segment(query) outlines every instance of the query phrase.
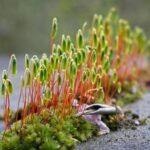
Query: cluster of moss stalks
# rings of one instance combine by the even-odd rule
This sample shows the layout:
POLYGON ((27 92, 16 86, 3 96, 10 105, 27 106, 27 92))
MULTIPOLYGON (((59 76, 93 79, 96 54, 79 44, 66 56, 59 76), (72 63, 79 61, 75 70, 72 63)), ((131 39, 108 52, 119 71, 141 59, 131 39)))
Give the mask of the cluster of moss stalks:
POLYGON ((96 102, 102 102, 111 105, 113 104, 113 98, 117 97, 118 93, 123 93, 127 87, 126 82, 130 87, 132 82, 138 80, 143 68, 144 51, 148 48, 148 43, 144 33, 140 28, 135 28, 133 31, 126 20, 120 19, 115 9, 112 9, 105 18, 100 15, 94 15, 93 21, 91 27, 87 30, 87 23, 83 24, 82 28, 77 31, 75 45, 70 36, 62 35, 61 44, 54 44, 57 33, 57 19, 53 18, 52 29, 50 36, 50 56, 43 54, 41 58, 35 55, 30 58, 28 54, 25 55, 25 70, 23 76, 21 76, 20 92, 18 100, 17 110, 15 114, 15 122, 11 125, 11 110, 10 105, 13 92, 13 85, 10 79, 10 75, 15 76, 17 72, 17 60, 14 54, 12 55, 9 63, 8 69, 3 71, 1 87, 1 93, 4 99, 4 114, 5 130, 0 141, 0 146, 2 150, 9 150, 38 149, 42 150, 55 149, 72 149, 78 141, 84 141, 90 137, 99 134, 97 127, 86 121, 81 117, 76 119, 74 116, 78 109, 72 107, 73 99, 79 99, 79 106, 85 103, 90 104, 96 102), (21 100, 23 103, 23 107, 21 112, 19 112, 20 104, 21 100))

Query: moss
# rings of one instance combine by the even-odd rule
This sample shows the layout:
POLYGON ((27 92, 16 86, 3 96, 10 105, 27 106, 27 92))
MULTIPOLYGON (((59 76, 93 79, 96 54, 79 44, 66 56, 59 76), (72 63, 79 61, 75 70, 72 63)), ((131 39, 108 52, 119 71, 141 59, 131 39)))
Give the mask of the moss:
POLYGON ((146 125, 147 123, 147 119, 142 119, 140 120, 139 121, 141 125, 146 125))
POLYGON ((130 86, 129 82, 127 87, 127 84, 125 89, 124 87, 124 91, 123 89, 122 93, 116 95, 115 97, 117 100, 116 105, 122 106, 126 106, 125 105, 133 103, 139 100, 143 95, 144 92, 145 94, 146 89, 143 87, 141 86, 140 88, 138 84, 133 85, 131 84, 130 86), (137 89, 137 91, 135 92, 133 92, 133 86, 138 86, 137 89))
POLYGON ((4 118, 1 114, 0 116, 0 120, 1 122, 4 118))
POLYGON ((32 118, 29 116, 25 119, 25 123, 26 122, 22 128, 20 128, 21 123, 19 120, 18 122, 13 124, 11 129, 4 132, 3 135, 3 139, 1 143, 3 150, 7 150, 20 149, 24 150, 29 149, 36 149, 45 150, 50 149, 54 150, 59 149, 71 149, 75 146, 78 141, 85 141, 89 138, 93 136, 97 131, 97 127, 88 122, 82 118, 67 117, 63 120, 53 117, 46 122, 48 123, 43 124, 42 112, 40 116, 33 115, 32 118))
POLYGON ((132 113, 132 111, 128 110, 124 112, 124 115, 106 115, 102 116, 102 120, 107 124, 111 131, 116 131, 124 128, 127 129, 131 129, 135 130, 137 127, 137 126, 141 125, 145 125, 147 120, 145 119, 140 119, 138 114, 132 113))
MULTIPOLYGON (((102 103, 103 102, 113 103, 112 99, 110 98, 116 94, 117 104, 124 105, 135 101, 141 96, 140 87, 132 80, 136 78, 135 73, 141 68, 138 65, 138 60, 142 55, 147 41, 144 34, 141 29, 137 28, 133 31, 130 31, 130 25, 124 20, 120 19, 113 8, 104 20, 99 16, 93 19, 92 27, 89 36, 84 37, 81 29, 78 30, 76 44, 70 41, 70 37, 68 36, 62 35, 62 39, 61 46, 54 43, 54 39, 56 35, 57 26, 56 19, 52 31, 51 50, 52 52, 50 57, 45 54, 44 53, 40 59, 35 54, 31 59, 25 56, 25 70, 24 77, 21 81, 20 97, 18 103, 18 109, 19 107, 20 100, 23 100, 23 110, 17 110, 17 113, 11 112, 10 103, 10 99, 13 89, 12 82, 8 78, 9 68, 13 67, 12 75, 16 74, 16 59, 14 55, 10 58, 14 58, 14 62, 11 67, 11 59, 7 70, 4 70, 2 76, 2 95, 4 98, 5 105, 4 110, 4 119, 7 130, 3 133, 2 146, 2 150, 14 150, 12 149, 32 150, 36 149, 39 150, 72 149, 78 141, 85 141, 89 138, 98 134, 98 128, 82 118, 75 118, 73 108, 71 107, 73 99, 77 99, 80 95, 79 104, 85 103, 90 104, 94 102, 96 97, 99 97, 96 102, 102 103), (131 59, 133 54, 135 55, 137 59, 131 59), (130 38, 129 33, 135 35, 130 38), (116 21, 112 20, 116 15, 116 21), (116 26, 116 30, 110 26, 116 26), (16 118, 21 121, 15 122, 16 118), (114 31, 114 36, 110 34, 114 31), (129 64, 132 69, 128 69, 129 64), (15 123, 9 128, 11 123, 15 123), (116 44, 112 43, 116 40, 116 44), (122 55, 124 51, 126 55, 122 55), (86 72, 85 76, 81 77, 86 72), (134 48, 136 44, 137 49, 134 48), (10 122, 10 117, 12 118, 10 122)), ((106 116, 103 119, 109 126, 113 130, 123 127, 130 127, 135 128, 134 120, 137 116, 127 113, 124 117, 120 115, 106 116)))

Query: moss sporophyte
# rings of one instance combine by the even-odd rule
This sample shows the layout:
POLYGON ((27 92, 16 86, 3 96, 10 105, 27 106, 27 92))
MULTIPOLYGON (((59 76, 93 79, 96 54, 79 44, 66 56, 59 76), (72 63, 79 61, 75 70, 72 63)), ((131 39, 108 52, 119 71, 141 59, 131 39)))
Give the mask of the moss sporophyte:
POLYGON ((144 51, 146 50, 148 42, 144 33, 140 28, 132 29, 127 21, 123 19, 120 19, 115 9, 112 9, 105 18, 100 15, 94 15, 92 25, 88 30, 86 27, 86 22, 78 31, 76 35, 76 41, 72 41, 70 36, 62 34, 61 43, 59 44, 54 43, 58 30, 58 25, 56 17, 53 19, 50 37, 50 55, 43 54, 41 58, 35 55, 31 57, 27 54, 25 56, 25 61, 24 65, 25 69, 24 73, 21 77, 20 92, 18 102, 17 110, 15 114, 16 121, 11 127, 10 123, 11 119, 10 117, 11 113, 10 103, 11 103, 10 97, 13 93, 13 86, 9 75, 15 76, 17 72, 17 60, 14 54, 11 57, 8 69, 3 71, 1 86, 1 93, 4 99, 4 118, 6 130, 3 134, 3 138, 1 142, 4 150, 7 149, 28 149, 26 148, 40 149, 65 149, 72 148, 78 140, 83 141, 95 134, 97 129, 96 127, 87 122, 82 118, 77 118, 73 117, 78 111, 80 106, 84 104, 92 104, 96 102, 106 103, 104 104, 112 105, 114 96, 123 91, 126 85, 125 82, 131 82, 138 79, 142 71, 142 65, 144 57, 144 51), (73 101, 78 99, 78 107, 73 107, 73 101), (23 106, 19 112, 20 101, 23 101, 23 106), (89 33, 89 34, 85 36, 85 32, 89 33))

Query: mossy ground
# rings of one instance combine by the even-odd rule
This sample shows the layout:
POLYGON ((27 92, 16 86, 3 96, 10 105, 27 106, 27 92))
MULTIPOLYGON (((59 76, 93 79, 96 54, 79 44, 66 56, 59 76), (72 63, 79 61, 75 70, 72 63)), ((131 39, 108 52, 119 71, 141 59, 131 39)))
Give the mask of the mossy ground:
POLYGON ((42 114, 39 116, 29 116, 25 119, 25 123, 21 129, 21 122, 14 123, 11 128, 11 129, 4 131, 2 140, 1 140, 0 144, 2 145, 2 149, 5 150, 14 150, 12 149, 19 150, 25 150, 30 149, 34 150, 34 149, 38 150, 43 150, 52 149, 50 150, 60 149, 64 150, 65 149, 72 149, 78 141, 85 141, 94 135, 97 135, 98 131, 96 126, 94 126, 82 118, 75 118, 69 117, 62 120, 55 117, 54 116, 50 118, 43 118, 42 114))
POLYGON ((130 83, 126 82, 125 87, 124 85, 123 90, 120 94, 116 94, 115 97, 116 101, 116 105, 122 106, 122 107, 129 104, 133 103, 137 101, 141 98, 142 98, 143 94, 146 92, 146 88, 144 86, 140 86, 137 82, 135 83, 130 83))
MULTIPOLYGON (((78 142, 82 142, 85 141, 94 136, 98 136, 100 134, 98 130, 97 126, 93 125, 82 118, 83 117, 77 118, 73 117, 73 114, 63 119, 58 117, 54 115, 50 116, 51 115, 43 115, 46 114, 50 114, 49 110, 45 108, 44 112, 43 114, 43 110, 39 116, 35 115, 29 116, 24 120, 24 124, 21 128, 21 121, 18 121, 16 124, 13 119, 12 123, 13 122, 14 122, 11 127, 11 129, 5 131, 4 130, 2 139, 0 142, 0 147, 2 147, 2 150, 25 150, 29 149, 34 150, 43 150, 52 149, 50 150, 61 149, 63 150, 68 149, 72 149, 78 142)), ((102 116, 102 120, 107 124, 111 131, 115 131, 119 129, 126 128, 136 129, 136 121, 138 121, 140 125, 141 124, 145 124, 145 120, 139 120, 139 116, 129 111, 125 112, 124 111, 124 116, 120 115, 116 115, 102 116)), ((116 95, 117 101, 117 106, 118 104, 122 106, 134 102, 140 98, 141 97, 144 90, 140 88, 135 92, 132 91, 132 88, 126 88, 120 95, 116 95)))

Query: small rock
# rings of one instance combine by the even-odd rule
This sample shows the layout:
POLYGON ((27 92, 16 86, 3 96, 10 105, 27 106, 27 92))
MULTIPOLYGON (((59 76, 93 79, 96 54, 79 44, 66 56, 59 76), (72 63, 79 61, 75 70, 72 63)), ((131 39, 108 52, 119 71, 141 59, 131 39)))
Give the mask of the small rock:
POLYGON ((140 124, 141 123, 137 120, 134 121, 134 122, 136 126, 139 126, 140 124))
POLYGON ((139 119, 139 115, 134 113, 132 113, 132 118, 135 119, 139 119))
POLYGON ((136 126, 132 126, 131 128, 132 130, 136 130, 138 128, 136 126))

